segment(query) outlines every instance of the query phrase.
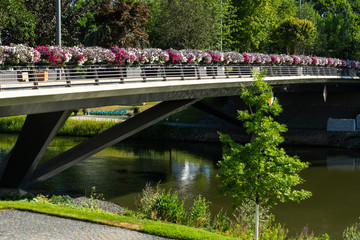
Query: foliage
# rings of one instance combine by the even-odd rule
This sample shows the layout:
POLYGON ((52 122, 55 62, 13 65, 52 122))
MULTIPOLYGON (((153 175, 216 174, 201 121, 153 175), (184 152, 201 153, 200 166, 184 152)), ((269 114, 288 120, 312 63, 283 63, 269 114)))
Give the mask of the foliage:
POLYGON ((294 201, 299 201, 307 198, 311 196, 310 192, 303 190, 294 190, 293 187, 303 182, 298 173, 302 170, 308 167, 308 163, 302 163, 297 156, 291 157, 286 154, 285 150, 278 146, 285 140, 280 134, 287 130, 285 126, 275 121, 272 116, 276 116, 280 114, 282 110, 281 106, 275 97, 273 104, 269 104, 269 101, 273 96, 270 85, 261 79, 264 77, 265 72, 256 72, 254 81, 249 90, 244 86, 240 95, 246 105, 249 105, 249 110, 238 111, 238 119, 244 122, 244 126, 248 134, 252 134, 253 138, 251 142, 244 145, 234 142, 228 135, 220 134, 220 139, 223 144, 223 160, 219 162, 219 170, 220 188, 221 192, 230 194, 233 198, 233 203, 236 206, 245 201, 252 201, 258 204, 271 207, 275 205, 278 200, 284 202, 289 200, 294 201))
POLYGON ((120 1, 104 0, 94 16, 94 21, 97 27, 96 30, 89 33, 86 38, 86 45, 92 46, 96 45, 104 47, 111 47, 115 45, 123 47, 139 47, 148 42, 148 35, 145 30, 144 25, 149 17, 149 10, 143 2, 134 0, 120 1))
POLYGON ((308 167, 308 163, 303 163, 296 157, 291 157, 286 154, 285 150, 279 147, 284 140, 280 133, 287 131, 286 126, 274 121, 273 116, 278 116, 282 110, 281 106, 275 98, 273 102, 273 94, 270 85, 261 79, 266 75, 266 71, 255 73, 254 81, 248 90, 243 86, 240 96, 244 102, 251 109, 247 110, 238 111, 238 119, 245 122, 243 125, 247 133, 252 135, 251 142, 243 145, 235 142, 227 135, 219 133, 221 142, 223 143, 223 160, 218 163, 219 167, 219 177, 220 181, 219 188, 222 193, 231 195, 233 198, 233 205, 238 206, 246 202, 250 202, 256 206, 256 216, 255 239, 257 240, 259 236, 259 207, 273 207, 277 202, 298 201, 311 197, 311 192, 292 189, 297 185, 302 183, 303 179, 299 176, 299 172, 308 167))
POLYGON ((34 43, 35 38, 36 34, 35 28, 39 21, 36 16, 27 10, 23 4, 24 0, 15 0, 17 1, 9 0, 0 0, 0 43, 8 45, 11 43, 26 43, 30 44, 34 43))
POLYGON ((205 197, 198 195, 194 200, 194 202, 189 214, 190 222, 189 221, 190 226, 193 226, 199 228, 209 228, 211 223, 210 215, 211 217, 210 208, 210 203, 206 201, 205 197))
POLYGON ((312 0, 315 9, 321 17, 317 25, 319 38, 316 44, 316 54, 326 54, 326 56, 335 56, 345 58, 358 58, 360 55, 360 35, 359 18, 360 14, 359 3, 358 1, 350 1, 340 0, 328 1, 312 0), (346 17, 346 6, 348 9, 348 13, 346 17))
POLYGON ((60 129, 58 133, 59 135, 68 136, 94 136, 116 125, 117 123, 118 122, 106 121, 102 121, 82 120, 78 120, 68 119, 62 128, 60 129))
MULTIPOLYGON (((235 10, 235 13, 230 20, 231 32, 231 48, 238 51, 255 52, 260 51, 262 46, 266 46, 272 29, 273 29, 278 21, 277 8, 282 9, 279 5, 279 1, 265 0, 243 1, 232 0, 231 3, 235 10)), ((287 12, 280 11, 285 14, 287 12)))
POLYGON ((178 223, 184 223, 187 221, 187 217, 188 217, 184 209, 184 200, 180 202, 177 192, 173 193, 169 190, 167 193, 160 195, 160 197, 156 199, 155 203, 153 207, 152 211, 155 212, 155 216, 157 219, 164 220, 169 222, 178 223))
POLYGON ((358 222, 357 222, 351 226, 347 227, 343 233, 343 238, 346 240, 353 240, 360 239, 360 223, 358 222))
POLYGON ((272 37, 275 44, 279 52, 285 52, 288 54, 293 54, 297 55, 302 53, 314 43, 316 36, 316 29, 313 23, 305 19, 294 18, 292 17, 285 20, 280 23, 275 30, 272 37))
POLYGON ((53 204, 58 205, 72 205, 74 201, 74 199, 67 195, 54 195, 50 198, 50 202, 53 204))
MULTIPOLYGON (((202 49, 213 46, 220 40, 221 18, 224 18, 224 13, 227 8, 227 1, 223 1, 223 6, 219 5, 219 1, 210 0, 210 1, 197 0, 187 1, 173 1, 161 0, 159 1, 148 1, 152 11, 152 18, 147 26, 149 33, 152 47, 167 48, 184 49, 195 48, 202 49)), ((227 32, 226 27, 223 27, 224 37, 227 32)))
MULTIPOLYGON (((82 43, 84 34, 87 30, 83 28, 88 19, 98 6, 101 0, 61 0, 62 20, 62 41, 63 45, 74 45, 82 43)), ((56 1, 38 0, 24 0, 24 4, 29 12, 35 16, 38 21, 35 30, 35 37, 34 42, 30 44, 34 46, 41 45, 51 45, 55 44, 56 34, 56 1)))
POLYGON ((26 117, 24 116, 14 116, 12 117, 4 117, 0 118, 0 132, 5 133, 19 133, 21 130, 23 125, 24 125, 26 117))
POLYGON ((160 196, 164 195, 164 191, 160 186, 158 183, 155 187, 152 187, 148 182, 145 187, 142 191, 142 196, 137 199, 136 200, 136 204, 139 212, 143 214, 148 218, 153 219, 156 217, 152 210, 157 200, 160 196))
MULTIPOLYGON (((235 220, 237 226, 241 226, 241 229, 254 229, 255 227, 255 213, 254 209, 255 207, 255 203, 253 202, 245 202, 235 208, 232 214, 235 220)), ((271 214, 269 212, 269 208, 264 207, 260 207, 260 225, 263 231, 264 230, 269 229, 274 221, 275 217, 271 214)))
POLYGON ((217 232, 226 233, 224 234, 229 233, 231 227, 231 223, 229 217, 227 216, 227 212, 222 209, 216 214, 213 225, 213 229, 217 232))

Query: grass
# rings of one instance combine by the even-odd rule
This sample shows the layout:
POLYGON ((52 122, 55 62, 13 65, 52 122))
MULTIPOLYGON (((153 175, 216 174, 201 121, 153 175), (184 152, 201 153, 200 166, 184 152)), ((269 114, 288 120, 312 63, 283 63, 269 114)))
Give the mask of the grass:
POLYGON ((237 239, 235 238, 221 235, 203 230, 185 226, 149 220, 139 219, 133 217, 123 216, 105 212, 95 211, 97 212, 77 208, 54 205, 53 204, 15 201, 0 201, 0 210, 17 210, 41 213, 56 216, 97 223, 126 228, 143 232, 162 237, 178 239, 199 239, 220 240, 225 239, 223 240, 237 239))

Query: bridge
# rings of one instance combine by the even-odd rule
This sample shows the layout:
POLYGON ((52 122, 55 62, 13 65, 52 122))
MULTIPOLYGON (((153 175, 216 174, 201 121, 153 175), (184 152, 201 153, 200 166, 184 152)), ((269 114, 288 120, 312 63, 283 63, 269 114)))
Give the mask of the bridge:
POLYGON ((318 103, 325 84, 330 89, 335 89, 342 94, 347 94, 360 86, 359 72, 355 69, 308 66, 296 66, 232 65, 226 66, 178 65, 166 66, 150 65, 126 67, 99 65, 79 67, 15 67, 11 69, 0 71, 0 117, 20 115, 27 115, 25 123, 15 145, 11 151, 0 164, 0 189, 27 189, 36 184, 49 178, 100 151, 118 142, 191 105, 215 115, 235 124, 242 125, 234 117, 205 103, 202 99, 212 97, 237 96, 243 85, 249 85, 253 80, 253 70, 260 70, 267 69, 267 74, 265 80, 274 86, 274 92, 284 96, 292 104, 297 105, 296 110, 290 110, 285 118, 291 119, 299 108, 304 108, 299 102, 301 92, 316 93, 318 103), (59 130, 71 114, 74 109, 78 109, 114 105, 138 105, 139 103, 161 101, 161 103, 113 127, 77 146, 39 165, 39 163, 46 149, 59 130))

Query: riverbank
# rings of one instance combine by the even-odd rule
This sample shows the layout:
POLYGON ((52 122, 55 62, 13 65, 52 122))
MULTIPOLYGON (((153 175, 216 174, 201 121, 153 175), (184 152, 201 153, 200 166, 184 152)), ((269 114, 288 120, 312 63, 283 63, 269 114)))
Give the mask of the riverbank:
MULTIPOLYGON (((235 140, 241 142, 248 142, 250 138, 243 129, 234 125, 225 122, 213 121, 207 121, 194 124, 171 122, 164 120, 134 135, 129 139, 153 140, 166 141, 189 142, 219 143, 219 132, 229 134, 235 140)), ((290 129, 283 135, 285 140, 284 144, 291 146, 326 147, 333 148, 360 149, 360 131, 342 132, 308 129, 290 129)), ((89 137, 94 136, 124 120, 123 118, 112 118, 89 116, 83 116, 79 117, 71 117, 60 130, 58 135, 63 136, 80 136, 89 137)), ((18 116, 16 117, 10 117, 0 118, 0 133, 19 133, 25 120, 25 116, 18 116)))
MULTIPOLYGON (((47 203, 35 202, 7 201, 0 201, 0 209, 3 214, 5 210, 18 210, 28 212, 32 212, 81 221, 89 222, 117 227, 134 230, 157 236, 174 239, 227 239, 237 239, 232 237, 223 236, 219 234, 209 232, 202 229, 198 229, 180 225, 144 219, 139 219, 132 217, 120 215, 102 211, 92 211, 66 206, 60 206, 47 203)), ((10 226, 15 223, 11 221, 7 223, 12 234, 14 228, 10 226)), ((63 227, 58 225, 57 228, 49 228, 48 232, 54 231, 58 228, 62 228, 63 227)), ((28 233, 29 240, 33 237, 29 231, 28 233)))

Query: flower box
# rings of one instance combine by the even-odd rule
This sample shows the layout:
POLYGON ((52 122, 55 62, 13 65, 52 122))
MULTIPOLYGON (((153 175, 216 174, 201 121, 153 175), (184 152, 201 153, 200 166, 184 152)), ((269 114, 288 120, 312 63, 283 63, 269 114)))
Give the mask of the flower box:
POLYGON ((126 70, 126 74, 128 78, 141 78, 141 68, 139 67, 127 67, 126 70))
POLYGON ((48 81, 48 71, 36 71, 35 73, 35 77, 37 81, 48 81))
POLYGON ((18 71, 17 74, 17 80, 20 82, 28 82, 29 80, 29 76, 28 72, 24 72, 18 71))

